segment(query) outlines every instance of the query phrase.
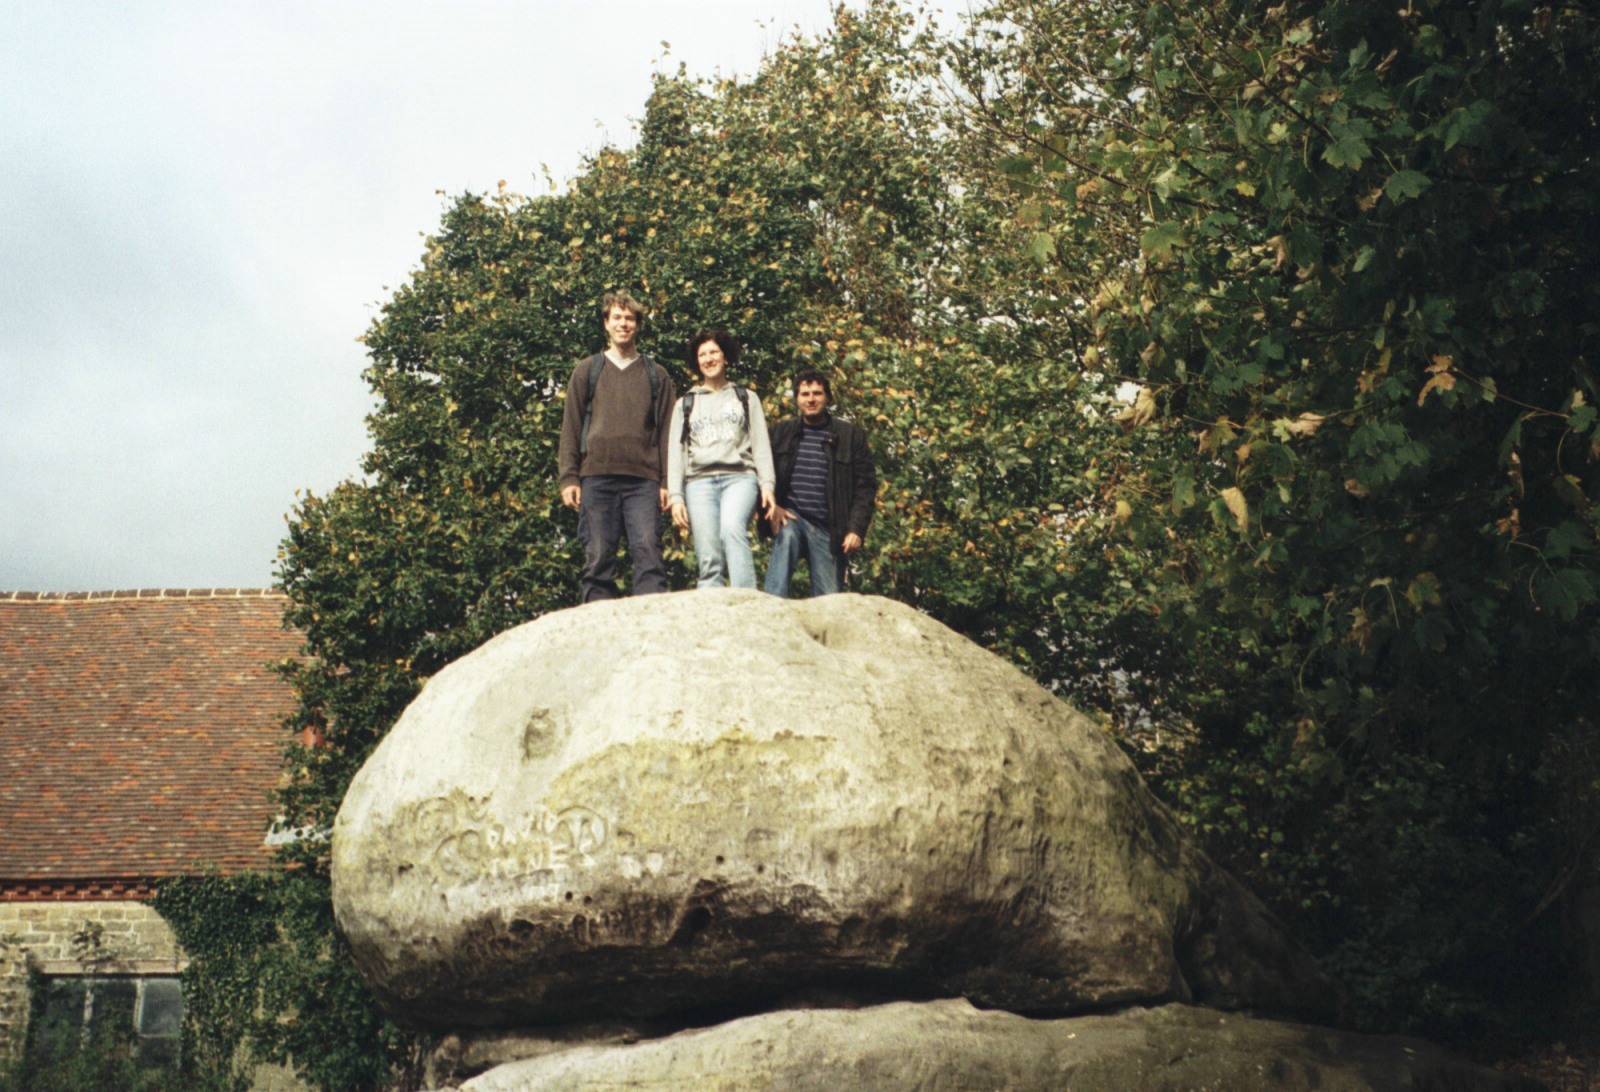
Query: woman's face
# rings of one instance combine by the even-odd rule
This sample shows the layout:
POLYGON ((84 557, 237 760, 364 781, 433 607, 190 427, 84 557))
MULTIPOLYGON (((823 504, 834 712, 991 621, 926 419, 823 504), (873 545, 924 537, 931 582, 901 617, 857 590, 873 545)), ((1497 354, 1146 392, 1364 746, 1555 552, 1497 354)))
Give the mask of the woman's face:
POLYGON ((709 381, 725 378, 727 362, 722 349, 714 340, 707 340, 700 345, 697 351, 698 368, 703 379, 709 381))

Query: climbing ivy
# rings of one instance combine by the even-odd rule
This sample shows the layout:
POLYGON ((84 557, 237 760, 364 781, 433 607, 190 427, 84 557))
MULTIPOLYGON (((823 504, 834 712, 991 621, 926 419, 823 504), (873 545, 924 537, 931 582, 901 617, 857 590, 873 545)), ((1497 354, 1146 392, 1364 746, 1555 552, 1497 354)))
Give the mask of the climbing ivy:
MULTIPOLYGON (((978 10, 970 33, 940 43, 883 0, 839 13, 828 35, 783 45, 748 82, 658 78, 632 149, 603 149, 565 190, 536 197, 466 194, 449 202, 415 269, 366 333, 375 409, 363 477, 296 505, 278 569, 310 658, 283 669, 301 702, 289 728, 319 742, 290 746, 285 821, 310 835, 284 848, 282 876, 193 896, 199 933, 231 912, 271 923, 258 956, 221 944, 204 957, 261 999, 258 1017, 243 1019, 240 993, 203 1016, 222 1044, 233 1034, 327 1088, 365 1088, 414 1080, 425 1045, 382 1019, 350 969, 329 906, 325 833, 352 776, 429 676, 500 631, 577 601, 575 525, 556 497, 554 464, 565 377, 602 339, 596 305, 603 290, 630 287, 653 308, 642 342, 685 383, 675 347, 695 327, 726 325, 747 344, 738 380, 784 417, 788 376, 805 365, 830 371, 841 410, 868 430, 881 476, 878 516, 852 586, 915 604, 1101 716, 1208 847, 1267 896, 1347 983, 1363 1026, 1473 1037, 1498 1017, 1494 1003, 1572 967, 1554 912, 1591 855, 1600 812, 1590 681, 1600 667, 1600 423, 1590 349, 1600 302, 1593 239, 1597 26, 1585 8, 1506 0, 1478 4, 1118 0, 999 0, 978 10)), ((683 542, 671 541, 672 586, 687 587, 683 542)))

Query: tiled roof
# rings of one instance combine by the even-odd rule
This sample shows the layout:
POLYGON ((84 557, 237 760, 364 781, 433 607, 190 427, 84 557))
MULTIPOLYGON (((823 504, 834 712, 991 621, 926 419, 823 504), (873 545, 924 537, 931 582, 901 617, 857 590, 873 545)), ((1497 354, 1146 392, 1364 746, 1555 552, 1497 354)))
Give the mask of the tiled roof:
POLYGON ((294 693, 268 666, 299 653, 300 637, 281 626, 286 597, 275 591, 214 589, 84 593, 0 593, 0 891, 41 885, 157 879, 211 864, 225 872, 268 865, 271 852, 262 844, 273 814, 270 794, 280 781, 283 717, 294 708, 294 693))

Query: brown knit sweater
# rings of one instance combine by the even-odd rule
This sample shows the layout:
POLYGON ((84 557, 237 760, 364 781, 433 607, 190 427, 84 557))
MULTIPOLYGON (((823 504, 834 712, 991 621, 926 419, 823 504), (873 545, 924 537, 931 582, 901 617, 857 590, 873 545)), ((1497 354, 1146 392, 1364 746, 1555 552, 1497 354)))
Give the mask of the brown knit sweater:
POLYGON ((596 475, 622 475, 664 482, 667 457, 668 426, 676 396, 670 377, 662 370, 659 377, 655 429, 646 428, 651 390, 646 367, 660 368, 651 358, 642 355, 623 370, 608 361, 602 369, 594 393, 586 454, 579 455, 585 408, 588 398, 589 357, 575 367, 567 387, 558 457, 561 487, 578 484, 581 477, 596 475))

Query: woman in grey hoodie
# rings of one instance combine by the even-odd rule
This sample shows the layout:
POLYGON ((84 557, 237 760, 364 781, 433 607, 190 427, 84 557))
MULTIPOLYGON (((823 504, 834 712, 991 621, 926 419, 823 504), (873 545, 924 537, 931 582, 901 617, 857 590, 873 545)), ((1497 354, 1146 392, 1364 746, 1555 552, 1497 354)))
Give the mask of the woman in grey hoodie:
POLYGON ((761 403, 754 393, 728 383, 727 368, 738 359, 738 344, 723 330, 697 333, 687 344, 687 358, 702 380, 675 404, 669 427, 668 487, 673 524, 692 533, 700 587, 730 586, 756 588, 748 526, 759 497, 764 515, 770 515, 774 504, 775 473, 761 403))

